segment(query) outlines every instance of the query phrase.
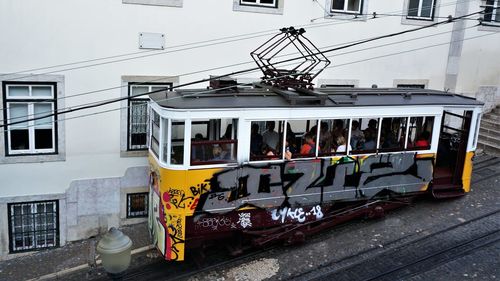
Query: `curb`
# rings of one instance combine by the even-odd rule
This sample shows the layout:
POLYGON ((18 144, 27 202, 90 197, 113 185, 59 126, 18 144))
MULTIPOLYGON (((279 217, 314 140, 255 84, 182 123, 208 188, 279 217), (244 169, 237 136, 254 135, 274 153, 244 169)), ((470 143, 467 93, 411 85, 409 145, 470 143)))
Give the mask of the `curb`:
MULTIPOLYGON (((31 281, 46 280, 54 278, 59 278, 64 275, 77 271, 85 269, 89 267, 89 264, 84 264, 70 268, 64 269, 60 271, 33 278, 34 279, 30 279, 27 281, 31 281)), ((153 249, 154 247, 153 245, 150 245, 132 250, 131 253, 132 255, 144 252, 153 249)), ((96 265, 100 265, 103 261, 99 259, 97 260, 96 261, 96 265)))

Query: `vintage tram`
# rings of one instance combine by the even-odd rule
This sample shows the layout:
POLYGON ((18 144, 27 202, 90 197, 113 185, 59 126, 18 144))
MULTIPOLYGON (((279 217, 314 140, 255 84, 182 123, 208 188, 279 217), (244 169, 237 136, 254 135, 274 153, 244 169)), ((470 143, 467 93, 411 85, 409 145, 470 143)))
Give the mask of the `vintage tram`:
POLYGON ((239 244, 263 245, 276 241, 294 242, 303 240, 306 235, 354 217, 364 215, 374 215, 402 204, 409 198, 429 193, 438 198, 459 196, 469 192, 473 157, 476 146, 482 104, 474 99, 450 93, 426 89, 342 88, 321 88, 317 90, 297 91, 277 89, 267 85, 257 84, 252 88, 235 88, 220 90, 181 90, 151 95, 150 152, 151 181, 149 222, 156 246, 167 260, 183 260, 188 248, 197 248, 210 241, 231 242, 235 250, 239 244))
MULTIPOLYGON (((473 159, 483 104, 469 97, 436 90, 405 88, 313 88, 312 80, 331 63, 303 34, 303 29, 285 28, 251 54, 264 75, 262 81, 250 87, 240 87, 232 80, 212 78, 209 90, 192 90, 158 91, 150 95, 149 153, 150 173, 149 225, 156 247, 167 260, 184 260, 187 249, 199 249, 211 242, 220 241, 236 254, 248 246, 261 246, 280 241, 287 243, 301 242, 309 235, 358 216, 380 216, 386 210, 407 204, 410 199, 423 194, 431 194, 436 198, 461 196, 469 191, 473 159), (288 69, 278 68, 275 60, 289 46, 296 47, 303 56, 297 65, 288 69)), ((285 59, 281 62, 290 62, 294 59, 285 59)))

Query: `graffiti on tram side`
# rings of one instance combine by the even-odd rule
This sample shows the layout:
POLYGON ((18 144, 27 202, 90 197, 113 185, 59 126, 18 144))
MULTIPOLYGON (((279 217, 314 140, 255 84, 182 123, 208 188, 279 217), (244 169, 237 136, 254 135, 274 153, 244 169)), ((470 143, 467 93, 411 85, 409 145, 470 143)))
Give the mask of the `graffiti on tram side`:
POLYGON ((247 229, 258 225, 253 219, 251 213, 244 211, 250 208, 260 208, 269 210, 270 219, 278 223, 302 222, 321 219, 323 215, 321 203, 338 200, 368 199, 385 190, 400 193, 414 192, 424 190, 431 179, 434 159, 432 155, 423 156, 410 153, 337 158, 289 161, 283 163, 247 164, 235 168, 219 169, 206 169, 183 171, 162 169, 152 164, 154 176, 150 186, 150 214, 149 225, 157 247, 168 260, 184 260, 186 216, 191 216, 195 213, 211 214, 215 216, 203 216, 194 222, 195 229, 205 229, 210 231, 238 229, 247 229), (232 211, 239 211, 232 215, 224 215, 232 211))
POLYGON ((202 194, 196 207, 197 211, 213 212, 217 213, 240 209, 246 206, 265 208, 275 207, 286 208, 315 205, 334 200, 350 200, 360 198, 371 198, 383 190, 390 190, 397 193, 403 193, 420 191, 431 180, 433 165, 433 157, 420 157, 416 154, 410 153, 388 154, 353 158, 345 157, 333 161, 329 159, 322 159, 299 161, 291 161, 283 163, 259 165, 246 165, 214 173, 212 177, 206 180, 210 185, 210 190, 202 194))
POLYGON ((279 209, 275 209, 271 211, 272 220, 279 221, 283 224, 287 219, 293 222, 297 222, 301 223, 306 221, 306 218, 311 217, 315 218, 317 220, 322 218, 323 214, 321 210, 321 206, 317 205, 309 209, 311 210, 306 211, 302 208, 292 208, 286 207, 279 209))

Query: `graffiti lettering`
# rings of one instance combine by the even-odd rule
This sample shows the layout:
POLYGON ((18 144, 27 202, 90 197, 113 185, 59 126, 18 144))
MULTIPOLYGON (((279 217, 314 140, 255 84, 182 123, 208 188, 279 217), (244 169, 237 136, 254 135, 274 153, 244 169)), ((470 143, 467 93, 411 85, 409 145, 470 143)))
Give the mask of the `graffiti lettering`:
POLYGON ((208 218, 203 218, 199 219, 196 223, 196 226, 200 228, 209 228, 213 230, 217 230, 220 227, 230 227, 234 228, 236 227, 232 222, 230 218, 226 217, 212 217, 208 218))
POLYGON ((316 219, 320 219, 324 216, 319 205, 312 207, 309 211, 305 212, 302 208, 294 208, 296 209, 285 207, 281 209, 276 209, 271 212, 271 216, 274 221, 280 220, 283 224, 287 218, 292 221, 296 221, 300 223, 305 222, 308 217, 313 217, 316 219))
POLYGON ((239 219, 237 223, 238 223, 244 228, 251 227, 252 225, 251 220, 250 213, 239 213, 239 219))

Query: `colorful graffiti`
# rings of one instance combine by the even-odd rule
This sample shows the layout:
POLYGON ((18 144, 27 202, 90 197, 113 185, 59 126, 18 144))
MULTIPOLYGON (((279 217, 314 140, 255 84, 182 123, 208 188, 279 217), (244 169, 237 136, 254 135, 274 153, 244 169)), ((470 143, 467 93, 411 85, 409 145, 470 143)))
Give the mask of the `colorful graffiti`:
POLYGON ((401 194, 425 190, 432 176, 434 155, 419 155, 414 153, 374 155, 359 157, 342 157, 327 159, 288 161, 283 163, 247 164, 235 168, 177 171, 159 168, 153 159, 151 165, 158 175, 159 189, 152 183, 152 197, 153 215, 157 218, 149 220, 155 222, 151 230, 156 239, 156 245, 168 260, 184 260, 186 218, 190 217, 195 229, 207 231, 223 231, 239 229, 243 230, 258 226, 253 220, 252 213, 245 210, 254 209, 267 210, 269 220, 278 223, 302 223, 306 221, 322 219, 323 215, 322 203, 334 201, 350 201, 371 198, 382 192, 388 191, 401 194))
POLYGON ((425 188, 432 176, 433 157, 421 157, 416 154, 404 153, 402 154, 389 154, 352 158, 345 157, 338 159, 320 159, 305 161, 296 161, 258 166, 254 165, 246 165, 236 168, 224 170, 216 173, 208 180, 210 184, 210 191, 205 193, 200 197, 196 210, 208 212, 224 212, 251 205, 258 208, 305 206, 315 205, 334 200, 353 200, 363 198, 371 198, 383 190, 390 190, 397 193, 415 192, 425 188))

